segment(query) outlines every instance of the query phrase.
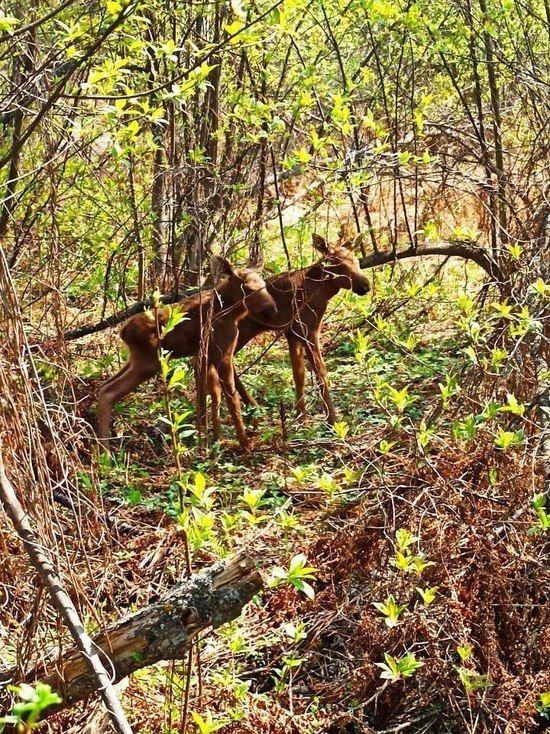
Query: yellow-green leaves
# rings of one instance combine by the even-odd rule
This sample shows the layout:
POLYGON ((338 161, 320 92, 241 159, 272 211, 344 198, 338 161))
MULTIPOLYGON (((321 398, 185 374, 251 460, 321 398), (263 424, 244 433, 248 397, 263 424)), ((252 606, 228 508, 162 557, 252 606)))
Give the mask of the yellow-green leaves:
POLYGON ((401 528, 396 531, 395 541, 396 547, 394 562, 395 566, 400 570, 406 573, 416 573, 420 576, 425 568, 435 565, 434 562, 426 560, 425 554, 421 552, 413 553, 411 549, 412 545, 420 540, 419 537, 412 534, 407 529, 401 528))
POLYGON ((342 440, 346 437, 349 431, 349 426, 344 420, 339 422, 335 422, 332 428, 336 436, 342 440))
POLYGON ((129 75, 130 71, 126 68, 127 62, 127 58, 116 58, 114 59, 106 59, 102 64, 97 66, 89 73, 87 82, 82 85, 83 89, 89 90, 95 86, 102 95, 110 95, 122 81, 125 76, 129 75))
POLYGON ((387 626, 391 628, 396 626, 399 622, 399 616, 405 611, 406 606, 398 604, 391 593, 384 602, 373 602, 373 606, 383 615, 381 618, 387 626))
POLYGON ((307 559, 305 555, 301 553, 292 558, 288 569, 277 567, 273 569, 268 585, 272 588, 277 586, 284 582, 290 583, 292 585, 311 599, 315 596, 314 588, 307 582, 315 578, 316 568, 307 565, 307 559))
POLYGON ((508 243, 507 242, 505 246, 514 261, 518 261, 520 259, 523 249, 519 244, 508 243))
POLYGON ((550 530, 550 515, 547 509, 547 496, 543 493, 535 495, 532 501, 532 505, 537 515, 537 524, 529 528, 528 534, 535 535, 550 530))
POLYGON ((168 306, 167 311, 168 317, 162 329, 161 334, 161 338, 163 338, 169 334, 176 326, 188 318, 187 314, 183 310, 182 312, 177 304, 174 306, 168 306))
POLYGON ((341 131, 345 135, 349 135, 353 130, 353 125, 351 119, 351 111, 349 105, 349 100, 344 95, 336 94, 333 97, 333 106, 331 112, 331 119, 335 127, 341 131))
POLYGON ((435 586, 433 587, 423 589, 419 587, 415 587, 417 592, 421 597, 424 605, 428 606, 434 601, 439 587, 435 586))
POLYGON ((0 33, 6 33, 4 32, 10 33, 15 27, 19 22, 19 21, 16 17, 7 15, 0 9, 0 33))
POLYGON ((396 682, 403 678, 411 677, 418 668, 422 667, 424 663, 416 660, 415 655, 409 652, 400 658, 394 657, 385 652, 384 657, 385 662, 375 663, 382 671, 380 677, 387 680, 392 683, 396 682))
POLYGON ((537 700, 536 705, 536 709, 539 714, 547 719, 550 719, 550 690, 545 692, 541 693, 537 700))
POLYGON ((524 430, 518 430, 514 432, 504 430, 500 427, 498 427, 497 435, 494 441, 494 446, 498 449, 505 451, 509 448, 522 443, 524 436, 524 430))
POLYGON ((542 278, 538 278, 535 282, 532 283, 530 287, 530 291, 542 297, 546 297, 550 295, 550 284, 549 284, 542 280, 542 278))

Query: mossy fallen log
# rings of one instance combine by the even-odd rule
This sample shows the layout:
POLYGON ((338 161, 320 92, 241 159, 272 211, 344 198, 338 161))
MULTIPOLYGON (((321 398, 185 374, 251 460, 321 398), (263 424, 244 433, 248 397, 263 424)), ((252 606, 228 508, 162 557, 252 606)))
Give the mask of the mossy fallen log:
MULTIPOLYGON (((93 637, 94 644, 98 649, 106 669, 113 671, 113 682, 119 681, 135 671, 160 661, 182 659, 196 634, 210 627, 215 628, 239 616, 244 606, 262 587, 262 580, 251 559, 244 555, 239 555, 206 569, 174 587, 158 600, 142 609, 121 619, 107 629, 93 637)), ((6 671, 0 672, 0 680, 11 680, 15 684, 39 680, 50 685, 62 698, 62 703, 54 708, 57 711, 85 698, 97 690, 97 681, 80 652, 75 647, 57 658, 41 663, 21 677, 6 671)))

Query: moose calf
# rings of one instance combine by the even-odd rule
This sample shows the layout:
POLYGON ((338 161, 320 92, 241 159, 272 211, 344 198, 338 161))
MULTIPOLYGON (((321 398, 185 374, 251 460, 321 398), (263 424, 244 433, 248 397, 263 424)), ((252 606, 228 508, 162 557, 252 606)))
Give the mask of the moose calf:
MULTIPOLYGON (((269 323, 277 314, 275 301, 266 288, 266 283, 257 271, 252 268, 234 269, 226 259, 215 257, 212 264, 212 270, 216 284, 214 288, 197 294, 180 302, 179 307, 187 316, 161 339, 159 332, 167 321, 168 309, 157 311, 156 319, 151 313, 141 313, 129 319, 121 329, 121 337, 127 344, 130 354, 126 365, 116 374, 101 385, 98 397, 98 428, 100 444, 109 452, 110 421, 113 404, 160 371, 159 352, 160 347, 171 352, 173 357, 198 356, 202 345, 206 343, 206 364, 210 381, 216 381, 219 390, 224 393, 240 444, 246 448, 248 444, 234 382, 233 356, 238 336, 238 324, 248 313, 253 314, 264 323, 269 323), (204 331, 209 330, 205 339, 204 331)), ((201 385, 203 381, 198 379, 199 405, 202 406, 201 385)), ((219 434, 219 420, 215 427, 219 434)))
MULTIPOLYGON (((295 271, 283 273, 266 279, 267 290, 275 302, 278 312, 276 317, 268 322, 261 314, 250 312, 238 325, 239 332, 235 351, 239 351, 254 337, 266 331, 281 331, 287 340, 296 391, 296 409, 299 416, 303 418, 306 414, 304 395, 305 374, 304 352, 316 376, 320 389, 326 419, 332 425, 337 418, 330 395, 327 371, 320 344, 320 328, 329 300, 342 289, 350 289, 358 295, 366 295, 370 289, 369 282, 351 248, 356 244, 357 240, 334 247, 329 246, 321 236, 313 234, 313 244, 322 256, 320 260, 308 267, 295 271)), ((239 377, 235 374, 235 385, 243 401, 250 405, 257 405, 256 401, 248 392, 239 377)), ((219 397, 213 397, 213 411, 219 409, 219 397)))

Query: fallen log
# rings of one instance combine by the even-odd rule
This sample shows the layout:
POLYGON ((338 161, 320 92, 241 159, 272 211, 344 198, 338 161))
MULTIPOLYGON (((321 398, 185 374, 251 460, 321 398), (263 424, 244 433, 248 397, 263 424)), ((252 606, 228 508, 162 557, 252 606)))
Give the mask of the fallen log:
MULTIPOLYGON (((108 629, 94 637, 93 641, 107 669, 112 669, 112 682, 119 681, 135 671, 160 661, 182 659, 196 634, 210 627, 215 628, 239 616, 244 605, 262 589, 262 580, 251 559, 243 554, 208 568, 188 580, 177 585, 157 601, 139 611, 121 619, 108 629)), ((85 698, 97 690, 97 681, 79 651, 72 648, 56 660, 47 661, 26 672, 23 680, 13 677, 11 681, 15 684, 39 680, 50 685, 62 698, 62 703, 55 707, 55 712, 85 698)), ((5 680, 8 674, 0 672, 0 680, 5 680)), ((46 715, 54 713, 53 709, 47 711, 46 715)))

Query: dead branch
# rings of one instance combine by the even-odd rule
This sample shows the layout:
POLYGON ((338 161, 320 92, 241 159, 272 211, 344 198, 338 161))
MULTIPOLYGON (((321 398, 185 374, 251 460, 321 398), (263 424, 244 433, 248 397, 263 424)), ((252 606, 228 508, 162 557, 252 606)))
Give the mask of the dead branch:
MULTIPOLYGON (((237 617, 246 603, 262 589, 262 579, 252 560, 243 554, 226 561, 218 563, 176 586, 156 602, 118 621, 111 627, 93 638, 94 648, 101 654, 111 671, 111 684, 119 681, 135 671, 163 660, 182 660, 195 635, 209 627, 215 628, 237 617)), ((60 657, 39 665, 25 673, 24 682, 39 680, 50 685, 64 699, 55 711, 69 706, 97 691, 96 677, 89 669, 87 662, 78 650, 71 649, 60 657)), ((0 672, 0 680, 6 679, 7 673, 0 672)), ((23 682, 14 678, 13 683, 23 682)), ((54 712, 53 708, 46 715, 54 712)))
POLYGON ((469 242, 454 241, 452 242, 435 242, 399 251, 390 250, 371 254, 361 259, 360 264, 363 269, 375 267, 406 258, 436 255, 450 257, 454 256, 473 261, 488 274, 501 290, 506 290, 508 279, 495 261, 484 248, 469 242))
MULTIPOLYGON (((101 320, 94 324, 90 324, 70 330, 64 332, 63 336, 66 341, 70 341, 95 333, 102 331, 120 324, 131 316, 140 313, 153 306, 153 298, 147 298, 123 309, 108 317, 101 320)), ((159 300, 165 305, 172 304, 186 297, 190 297, 198 293, 197 288, 190 291, 177 291, 161 296, 159 300)))
MULTIPOLYGON (((372 268, 402 259, 434 255, 441 255, 449 257, 455 256, 476 262, 497 284, 501 290, 505 290, 508 280, 506 276, 485 249, 471 243, 458 241, 433 243, 398 251, 384 251, 370 254, 359 261, 362 269, 372 268)), ((87 325, 65 332, 64 337, 66 341, 74 340, 118 325, 131 316, 141 312, 152 306, 153 300, 149 298, 134 304, 94 324, 87 325)), ((171 304, 185 297, 194 295, 197 290, 185 293, 177 292, 160 297, 163 304, 171 304)))

